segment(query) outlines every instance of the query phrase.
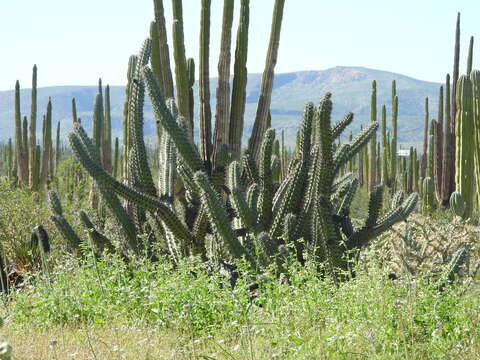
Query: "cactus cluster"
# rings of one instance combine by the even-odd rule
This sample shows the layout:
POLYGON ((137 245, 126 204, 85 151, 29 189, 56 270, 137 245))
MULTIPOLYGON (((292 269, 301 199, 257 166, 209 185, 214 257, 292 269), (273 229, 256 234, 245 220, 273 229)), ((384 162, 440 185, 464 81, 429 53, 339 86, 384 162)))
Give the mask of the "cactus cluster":
POLYGON ((350 173, 339 176, 342 169, 369 143, 379 126, 375 121, 350 142, 335 148, 334 143, 352 119, 352 113, 332 127, 330 116, 332 109, 331 94, 326 94, 317 108, 311 103, 306 105, 297 148, 289 164, 280 165, 284 159, 273 129, 267 129, 262 139, 258 164, 247 150, 240 162, 225 154, 217 159, 217 168, 223 167, 224 177, 210 171, 208 164, 190 138, 188 121, 177 109, 175 100, 165 98, 154 71, 147 64, 152 42, 147 39, 137 59, 133 86, 128 108, 129 133, 131 144, 128 177, 125 183, 118 181, 103 166, 99 150, 78 123, 69 137, 71 146, 78 160, 94 180, 103 199, 119 223, 129 249, 139 251, 142 246, 137 235, 148 229, 152 229, 150 242, 161 244, 174 262, 185 256, 196 255, 204 259, 245 260, 254 268, 261 268, 281 258, 279 249, 291 249, 301 261, 306 253, 328 263, 330 271, 336 278, 340 277, 338 270, 346 270, 349 251, 363 247, 374 237, 408 216, 416 204, 417 195, 413 194, 381 217, 383 189, 376 186, 371 195, 368 217, 363 226, 354 229, 349 214, 349 208, 358 184, 356 177, 350 173), (157 124, 161 127, 159 187, 155 187, 149 166, 144 155, 142 108, 145 89, 149 95, 157 124), (129 207, 123 208, 118 197, 123 198, 129 207), (283 177, 280 170, 289 167, 283 177), (285 230, 288 237, 282 236, 285 230))
POLYGON ((37 66, 33 66, 30 120, 24 115, 22 119, 20 99, 20 85, 18 81, 16 82, 14 95, 14 110, 15 132, 14 142, 10 138, 8 143, 1 147, 3 155, 2 159, 3 167, 3 172, 13 184, 29 187, 33 190, 44 190, 53 179, 54 175, 62 154, 62 146, 60 136, 60 122, 57 123, 56 134, 56 143, 54 148, 52 137, 52 103, 50 98, 43 119, 42 126, 41 143, 37 145, 37 136, 36 131, 37 125, 37 66))
MULTIPOLYGON (((351 133, 348 141, 341 143, 343 133, 353 120, 352 112, 336 123, 331 122, 332 102, 330 93, 325 94, 318 106, 306 104, 295 150, 286 149, 284 135, 278 136, 271 127, 270 103, 285 0, 276 0, 273 7, 270 39, 252 134, 248 144, 242 144, 246 96, 250 0, 241 0, 233 60, 231 55, 234 0, 224 0, 215 110, 210 105, 210 62, 211 0, 201 0, 199 61, 188 58, 184 40, 182 0, 173 0, 172 40, 173 60, 170 56, 163 0, 154 0, 155 18, 150 27, 150 37, 144 42, 140 52, 129 59, 125 102, 123 110, 123 142, 111 137, 110 86, 103 87, 100 79, 93 109, 93 133, 89 137, 77 115, 76 101, 72 100, 73 131, 67 137, 76 160, 91 177, 90 202, 92 210, 102 217, 106 209, 118 232, 113 240, 85 210, 78 213, 79 222, 85 227, 96 256, 105 251, 118 251, 126 259, 146 254, 153 259, 167 253, 174 263, 187 256, 197 256, 205 260, 234 262, 242 259, 255 269, 262 269, 275 262, 280 270, 289 251, 303 264, 307 257, 327 264, 327 269, 337 281, 342 278, 352 254, 395 223, 405 219, 416 206, 419 170, 416 152, 412 150, 410 159, 397 160, 397 134, 398 100, 395 81, 392 85, 392 133, 387 130, 387 106, 381 106, 381 144, 377 143, 377 105, 376 82, 372 82, 371 121, 355 138, 351 133), (157 125, 157 146, 152 168, 150 149, 145 145, 143 109, 146 93, 150 98, 157 125), (370 196, 368 214, 364 222, 355 228, 350 217, 350 207, 357 188, 366 184, 370 196), (392 207, 385 211, 382 201, 388 187, 394 195, 400 183, 406 195, 398 191, 392 207), (199 114, 199 139, 197 148, 194 113, 195 105, 199 114), (198 73, 199 104, 194 104, 194 85, 198 73), (233 61, 233 75, 229 72, 233 61)), ((43 120, 41 143, 37 145, 37 68, 34 66, 30 121, 20 113, 20 87, 17 81, 15 96, 15 139, 0 147, 2 161, 11 180, 36 190, 50 189, 63 153, 59 122, 53 130, 52 101, 49 100, 43 120)), ((49 191, 51 218, 73 253, 81 251, 83 238, 67 220, 56 192, 49 191)))

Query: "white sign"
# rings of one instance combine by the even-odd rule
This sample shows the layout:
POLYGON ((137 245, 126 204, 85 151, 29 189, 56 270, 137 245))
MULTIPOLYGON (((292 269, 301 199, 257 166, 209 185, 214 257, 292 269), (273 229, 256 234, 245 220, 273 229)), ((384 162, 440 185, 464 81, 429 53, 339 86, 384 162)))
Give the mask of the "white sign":
POLYGON ((397 152, 397 156, 404 157, 408 157, 410 154, 410 150, 408 149, 399 149, 397 152))

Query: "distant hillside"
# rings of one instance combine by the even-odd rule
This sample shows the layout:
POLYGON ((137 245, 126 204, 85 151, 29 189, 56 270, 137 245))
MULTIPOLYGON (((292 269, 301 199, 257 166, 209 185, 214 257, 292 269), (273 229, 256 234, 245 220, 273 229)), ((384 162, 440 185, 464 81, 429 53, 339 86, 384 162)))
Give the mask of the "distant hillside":
MULTIPOLYGON (((293 144, 304 104, 308 101, 317 102, 326 91, 333 92, 333 120, 339 119, 348 111, 354 112, 355 120, 351 127, 354 132, 358 130, 360 125, 368 122, 370 114, 370 92, 372 79, 377 81, 378 111, 379 117, 381 104, 387 104, 388 121, 390 124, 391 92, 391 81, 396 80, 399 99, 399 142, 406 144, 420 143, 423 135, 424 97, 430 97, 430 116, 435 118, 437 111, 437 95, 440 84, 417 80, 400 74, 358 67, 337 67, 321 71, 304 71, 276 75, 274 85, 271 108, 273 127, 279 130, 284 129, 288 143, 293 144)), ((61 121, 63 134, 71 129, 71 98, 76 98, 78 114, 88 131, 91 127, 92 108, 96 91, 96 86, 59 86, 38 89, 39 114, 43 114, 48 98, 52 97, 54 122, 61 121)), ((2 91, 0 95, 0 141, 13 135, 14 122, 13 105, 14 96, 13 91, 2 91)), ((261 81, 261 74, 250 74, 248 78, 246 111, 245 118, 245 141, 251 132, 261 81)), ((121 132, 124 92, 124 86, 113 86, 111 90, 111 99, 114 135, 119 136, 121 132)), ((152 136, 154 132, 154 122, 150 104, 147 99, 145 110, 145 136, 152 136)), ((30 89, 22 89, 21 94, 21 104, 22 114, 30 115, 30 89)), ((217 79, 211 79, 212 101, 214 102, 217 79)), ((212 103, 213 110, 216 104, 212 103)))

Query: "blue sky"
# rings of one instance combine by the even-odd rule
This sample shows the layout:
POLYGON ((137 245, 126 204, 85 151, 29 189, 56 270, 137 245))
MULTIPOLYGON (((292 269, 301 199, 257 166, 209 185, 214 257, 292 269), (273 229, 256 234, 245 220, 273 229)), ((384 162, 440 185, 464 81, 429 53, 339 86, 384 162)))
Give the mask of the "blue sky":
MULTIPOLYGON (((336 66, 361 66, 400 73, 423 80, 443 81, 445 75, 452 68, 455 19, 457 11, 462 12, 462 60, 464 64, 470 35, 479 36, 474 50, 480 55, 480 27, 478 23, 480 0, 399 0, 286 0, 279 55, 276 71, 320 70, 336 66)), ((153 16, 153 0, 0 0, 0 90, 12 89, 17 78, 23 88, 31 85, 31 68, 35 62, 39 68, 39 86, 94 84, 100 75, 106 84, 123 85, 129 55, 137 52, 142 41, 148 34, 149 24, 153 16)), ((250 44, 248 66, 249 72, 261 72, 265 62, 273 0, 251 0, 250 44)), ((200 0, 184 0, 184 12, 187 56, 197 58, 200 0)), ((223 0, 212 0, 211 75, 216 76, 223 0)), ((169 31, 171 27, 171 0, 164 0, 169 31)), ((236 1, 236 16, 238 17, 239 1, 236 1)), ((474 65, 479 63, 474 56, 474 65)))

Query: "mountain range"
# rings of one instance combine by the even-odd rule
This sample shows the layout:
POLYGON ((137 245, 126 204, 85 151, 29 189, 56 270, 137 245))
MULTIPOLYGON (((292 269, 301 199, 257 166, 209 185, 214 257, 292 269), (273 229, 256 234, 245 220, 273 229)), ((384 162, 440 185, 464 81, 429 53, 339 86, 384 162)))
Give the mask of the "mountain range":
MULTIPOLYGON (((438 90, 441 84, 423 81, 395 73, 359 67, 338 67, 320 71, 305 71, 277 74, 275 78, 271 104, 272 126, 279 131, 284 130, 287 144, 293 145, 302 114, 304 104, 309 101, 318 102, 325 92, 332 92, 333 108, 332 121, 340 120, 346 112, 354 112, 354 122, 350 127, 354 134, 360 129, 360 123, 364 125, 370 121, 370 107, 371 85, 374 79, 377 83, 377 116, 380 121, 381 104, 387 105, 387 124, 391 123, 391 80, 396 80, 399 103, 399 141, 403 146, 418 145, 423 140, 425 96, 429 98, 431 118, 436 118, 438 90)), ((53 123, 61 122, 62 135, 71 130, 71 99, 76 98, 78 115, 87 131, 91 130, 93 104, 97 90, 97 86, 57 86, 38 88, 38 120, 44 112, 50 96, 53 106, 53 123)), ((4 141, 10 137, 14 138, 14 90, 0 92, 0 141, 4 141)), ((252 129, 261 82, 261 74, 249 74, 248 79, 245 118, 244 145, 252 129)), ((114 136, 121 136, 123 107, 125 96, 125 86, 111 86, 110 91, 111 96, 112 128, 114 136)), ((155 125, 150 103, 147 97, 145 105, 145 136, 153 138, 155 125)), ((30 89, 21 89, 21 115, 30 115, 30 89)), ((215 95, 217 79, 213 78, 210 85, 213 111, 215 108, 215 95)), ((194 104, 198 104, 198 92, 195 88, 196 100, 194 104)))

